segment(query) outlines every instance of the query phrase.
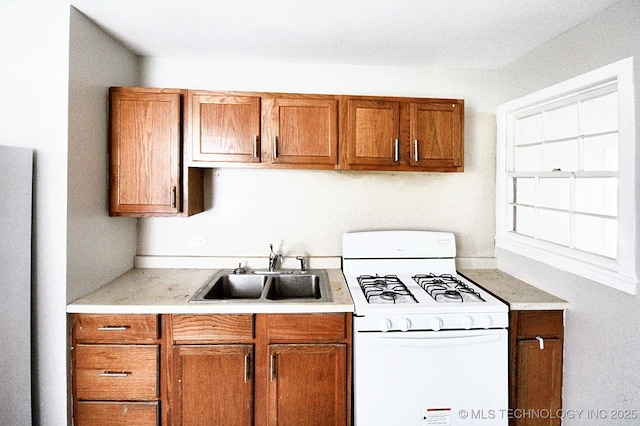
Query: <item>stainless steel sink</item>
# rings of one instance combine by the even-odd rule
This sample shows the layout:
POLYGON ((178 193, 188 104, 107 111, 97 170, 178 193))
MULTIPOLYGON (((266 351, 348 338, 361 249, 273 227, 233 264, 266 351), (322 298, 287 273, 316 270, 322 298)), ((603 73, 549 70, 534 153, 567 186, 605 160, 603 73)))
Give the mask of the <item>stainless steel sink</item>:
POLYGON ((290 275, 281 275, 272 277, 268 292, 266 297, 271 300, 298 299, 320 299, 322 293, 320 287, 320 280, 318 276, 307 272, 306 274, 290 275))
POLYGON ((269 275, 260 270, 253 271, 249 270, 243 273, 238 274, 232 269, 224 269, 211 276, 194 294, 188 302, 195 303, 214 303, 218 302, 231 303, 248 303, 309 302, 332 302, 332 295, 326 270, 309 270, 305 272, 290 270, 272 271, 269 275))
POLYGON ((216 300, 241 299, 257 299, 261 297, 267 280, 267 276, 253 274, 249 275, 243 274, 223 273, 219 273, 208 280, 194 295, 191 301, 195 298, 197 301, 216 300))

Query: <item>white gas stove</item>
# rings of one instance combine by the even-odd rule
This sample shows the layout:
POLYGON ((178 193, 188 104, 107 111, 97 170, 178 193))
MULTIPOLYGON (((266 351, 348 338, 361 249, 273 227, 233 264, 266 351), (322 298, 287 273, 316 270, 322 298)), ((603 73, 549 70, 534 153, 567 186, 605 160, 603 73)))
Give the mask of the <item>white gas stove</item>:
MULTIPOLYGON (((453 233, 421 231, 373 231, 344 234, 343 239, 343 272, 354 302, 354 413, 356 425, 475 425, 474 419, 456 417, 456 410, 485 410, 502 415, 507 412, 507 342, 508 306, 479 286, 457 273, 455 265, 455 238, 453 233), (382 368, 392 364, 393 369, 382 368)), ((494 418, 494 425, 506 425, 508 418, 494 418)))

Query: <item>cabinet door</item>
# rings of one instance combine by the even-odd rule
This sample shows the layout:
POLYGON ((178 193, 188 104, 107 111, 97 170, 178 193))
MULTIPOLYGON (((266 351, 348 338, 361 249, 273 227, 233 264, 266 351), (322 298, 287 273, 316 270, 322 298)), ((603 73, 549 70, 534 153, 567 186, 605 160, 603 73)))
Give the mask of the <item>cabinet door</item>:
POLYGON ((269 397, 269 425, 316 425, 320 426, 337 425, 345 425, 347 421, 346 392, 346 346, 342 344, 294 344, 290 345, 269 345, 270 374, 269 397))
POLYGON ((410 164, 414 166, 434 168, 443 167, 457 167, 463 165, 463 107, 460 103, 412 102, 410 106, 410 131, 411 151, 410 164))
POLYGON ((335 165, 338 160, 337 148, 338 148, 337 99, 301 98, 274 98, 263 100, 264 121, 265 127, 264 135, 270 142, 270 152, 266 152, 265 157, 271 158, 271 162, 276 164, 335 165))
POLYGON ((253 380, 252 373, 253 345, 209 345, 207 346, 175 346, 173 350, 177 387, 176 404, 174 408, 174 424, 186 426, 193 425, 251 425, 253 420, 253 380))
POLYGON ((180 176, 180 150, 181 96, 179 90, 116 88, 110 91, 110 215, 179 214, 181 197, 180 176))
MULTIPOLYGON (((516 395, 515 408, 521 410, 529 410, 534 411, 547 410, 551 413, 558 413, 561 408, 562 376, 562 358, 563 344, 561 339, 543 339, 543 347, 538 340, 523 339, 517 342, 517 372, 516 395)), ((554 416, 540 417, 515 418, 515 424, 531 426, 541 425, 560 425, 560 419, 554 416)))
POLYGON ((190 132, 189 136, 193 162, 242 162, 249 163, 260 162, 260 97, 210 93, 204 92, 189 92, 189 108, 190 132))
POLYGON ((398 101, 347 99, 347 127, 346 132, 347 166, 352 165, 394 165, 398 164, 400 153, 399 114, 400 106, 398 101))

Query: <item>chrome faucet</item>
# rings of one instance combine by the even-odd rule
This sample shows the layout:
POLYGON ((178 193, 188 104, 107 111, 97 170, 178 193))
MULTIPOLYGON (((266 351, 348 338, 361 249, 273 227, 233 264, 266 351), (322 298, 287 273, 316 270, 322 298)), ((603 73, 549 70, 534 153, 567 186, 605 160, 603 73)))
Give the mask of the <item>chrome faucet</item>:
POLYGON ((274 253, 273 248, 273 244, 270 244, 269 265, 269 270, 270 272, 274 272, 277 266, 278 259, 279 261, 280 259, 280 263, 283 263, 284 259, 282 255, 274 253))

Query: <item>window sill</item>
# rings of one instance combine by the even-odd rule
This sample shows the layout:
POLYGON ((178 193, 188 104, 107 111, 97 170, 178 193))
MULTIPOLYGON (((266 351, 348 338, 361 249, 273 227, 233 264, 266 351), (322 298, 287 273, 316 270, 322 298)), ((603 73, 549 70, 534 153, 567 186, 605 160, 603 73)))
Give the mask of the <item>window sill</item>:
POLYGON ((507 236, 508 237, 496 237, 496 247, 518 254, 549 265, 561 270, 571 273, 632 295, 636 294, 636 289, 638 282, 638 278, 624 275, 621 274, 614 269, 617 265, 614 261, 597 264, 562 254, 551 252, 546 249, 536 247, 507 236))

